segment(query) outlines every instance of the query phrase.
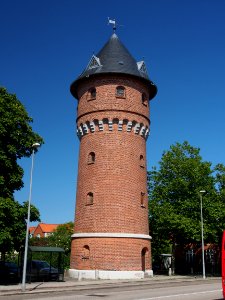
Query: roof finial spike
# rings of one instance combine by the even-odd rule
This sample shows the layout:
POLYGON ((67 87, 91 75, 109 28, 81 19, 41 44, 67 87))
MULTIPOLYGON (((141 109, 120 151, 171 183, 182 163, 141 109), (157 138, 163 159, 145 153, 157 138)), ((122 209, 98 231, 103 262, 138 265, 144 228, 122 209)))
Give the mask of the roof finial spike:
POLYGON ((115 19, 110 19, 108 16, 108 25, 111 24, 113 25, 113 31, 115 34, 116 28, 116 23, 115 19))

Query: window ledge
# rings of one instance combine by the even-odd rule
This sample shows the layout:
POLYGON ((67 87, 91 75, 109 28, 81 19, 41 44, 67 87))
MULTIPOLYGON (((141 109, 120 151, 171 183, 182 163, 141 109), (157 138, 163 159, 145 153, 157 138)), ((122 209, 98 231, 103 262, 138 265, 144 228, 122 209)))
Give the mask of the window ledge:
POLYGON ((82 256, 82 259, 87 260, 90 258, 87 256, 82 256))
POLYGON ((115 95, 116 97, 117 98, 126 99, 126 96, 115 95))

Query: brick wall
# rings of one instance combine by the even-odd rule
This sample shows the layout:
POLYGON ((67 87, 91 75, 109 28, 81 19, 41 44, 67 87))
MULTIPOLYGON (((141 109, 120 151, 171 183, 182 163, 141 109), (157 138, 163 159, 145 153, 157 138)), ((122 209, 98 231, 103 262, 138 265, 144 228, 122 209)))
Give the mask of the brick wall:
POLYGON ((45 235, 40 226, 37 226, 33 234, 33 237, 44 237, 45 235))
POLYGON ((109 270, 124 271, 122 270, 131 271, 142 271, 142 249, 144 248, 148 249, 148 250, 145 256, 145 269, 151 269, 151 263, 150 259, 151 255, 149 241, 136 239, 108 238, 93 238, 95 239, 88 238, 83 239, 74 239, 72 243, 71 268, 77 269, 90 270, 109 270), (88 245, 90 249, 88 254, 84 246, 88 245))
MULTIPOLYGON (((118 233, 149 234, 148 219, 146 157, 146 136, 143 134, 150 125, 149 116, 149 105, 142 101, 143 92, 148 98, 148 89, 142 82, 131 77, 100 76, 92 80, 86 80, 79 86, 78 93, 79 98, 77 123, 77 127, 83 129, 80 143, 79 166, 77 188, 75 224, 74 233, 118 233), (125 97, 116 97, 115 91, 117 86, 125 86, 125 97), (92 87, 96 88, 96 98, 90 100, 89 91, 92 87), (94 161, 90 161, 90 153, 94 153, 94 161), (128 122, 132 123, 129 128, 128 122)), ((146 261, 145 268, 150 269, 150 240, 123 238, 74 238, 72 242, 71 268, 78 269, 125 270, 142 270, 142 252, 144 248, 146 261), (89 252, 89 258, 85 257, 84 252, 89 252)))

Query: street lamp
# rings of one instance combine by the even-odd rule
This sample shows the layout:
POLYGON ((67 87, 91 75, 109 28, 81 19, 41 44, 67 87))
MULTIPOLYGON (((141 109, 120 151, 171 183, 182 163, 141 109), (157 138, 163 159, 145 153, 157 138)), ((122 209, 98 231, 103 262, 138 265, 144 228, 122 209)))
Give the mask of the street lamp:
POLYGON ((26 276, 27 262, 28 244, 29 231, 30 215, 31 198, 32 192, 32 178, 33 174, 34 158, 34 150, 41 146, 40 145, 39 143, 34 143, 32 146, 32 160, 30 178, 30 186, 28 203, 28 207, 27 222, 26 234, 25 243, 24 257, 23 266, 22 286, 22 291, 25 291, 26 289, 26 276))
POLYGON ((200 198, 200 202, 201 218, 201 232, 202 248, 202 263, 203 279, 205 279, 206 278, 205 273, 205 267, 204 252, 204 238, 203 223, 203 219, 202 204, 202 198, 205 193, 206 195, 206 191, 204 190, 200 190, 202 191, 199 191, 200 198))

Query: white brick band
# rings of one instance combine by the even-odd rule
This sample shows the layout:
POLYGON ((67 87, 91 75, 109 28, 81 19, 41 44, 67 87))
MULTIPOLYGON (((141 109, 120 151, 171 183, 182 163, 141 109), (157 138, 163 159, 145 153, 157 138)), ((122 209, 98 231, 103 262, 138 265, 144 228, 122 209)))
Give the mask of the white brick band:
POLYGON ((73 238, 95 238, 93 237, 100 238, 129 238, 140 239, 144 239, 151 240, 152 238, 151 236, 143 234, 139 234, 121 233, 76 233, 71 236, 73 238))
POLYGON ((81 123, 77 129, 77 134, 80 139, 85 135, 89 133, 92 133, 98 131, 104 131, 106 130, 113 131, 113 124, 116 124, 115 129, 117 125, 117 130, 121 132, 124 130, 128 132, 133 132, 136 134, 141 136, 147 140, 150 131, 148 126, 146 126, 142 123, 138 123, 134 121, 122 120, 115 119, 111 120, 105 118, 103 123, 103 120, 97 120, 89 122, 88 121, 83 124, 81 123), (125 125, 124 127, 122 126, 125 125))

